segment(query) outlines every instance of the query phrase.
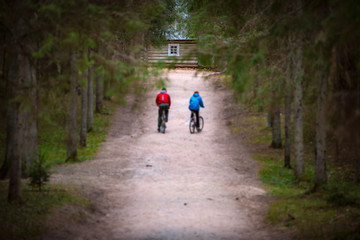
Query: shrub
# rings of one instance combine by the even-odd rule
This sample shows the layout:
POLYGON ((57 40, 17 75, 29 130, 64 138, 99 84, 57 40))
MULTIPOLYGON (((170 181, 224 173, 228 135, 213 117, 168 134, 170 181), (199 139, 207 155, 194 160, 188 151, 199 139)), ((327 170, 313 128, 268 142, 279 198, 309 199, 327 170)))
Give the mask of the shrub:
POLYGON ((326 188, 326 191, 325 198, 328 203, 337 206, 343 206, 355 204, 357 200, 357 197, 353 188, 349 183, 335 182, 329 182, 326 188))
POLYGON ((49 181, 50 175, 50 166, 46 163, 46 159, 45 154, 39 154, 39 158, 33 160, 28 169, 28 175, 30 179, 30 186, 37 188, 40 192, 42 190, 42 186, 46 184, 45 183, 49 181))

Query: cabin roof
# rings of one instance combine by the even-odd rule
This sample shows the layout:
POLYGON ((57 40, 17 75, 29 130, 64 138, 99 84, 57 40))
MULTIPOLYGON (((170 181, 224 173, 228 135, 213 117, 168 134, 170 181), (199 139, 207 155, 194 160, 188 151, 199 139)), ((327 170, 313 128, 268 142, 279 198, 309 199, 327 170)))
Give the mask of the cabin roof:
POLYGON ((173 43, 194 43, 197 41, 194 39, 169 39, 166 41, 173 43))

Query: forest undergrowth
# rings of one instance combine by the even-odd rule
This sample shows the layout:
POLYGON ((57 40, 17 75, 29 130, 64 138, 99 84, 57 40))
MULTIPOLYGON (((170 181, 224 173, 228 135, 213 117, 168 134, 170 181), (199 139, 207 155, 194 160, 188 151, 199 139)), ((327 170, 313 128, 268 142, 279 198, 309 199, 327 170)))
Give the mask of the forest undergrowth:
POLYGON ((84 194, 75 186, 53 185, 49 184, 45 186, 41 192, 34 189, 27 185, 24 185, 23 194, 23 203, 9 204, 7 201, 8 183, 5 181, 0 181, 0 223, 2 227, 0 229, 0 239, 29 239, 42 235, 47 229, 46 220, 49 215, 57 209, 63 208, 76 209, 76 211, 66 213, 68 221, 76 221, 79 215, 83 214, 84 212, 92 209, 92 204, 84 194))
MULTIPOLYGON (((335 144, 329 140, 329 159, 327 168, 329 180, 327 185, 319 191, 312 191, 314 187, 314 145, 311 141, 305 142, 305 165, 306 171, 304 176, 297 180, 293 174, 293 170, 284 167, 284 162, 283 149, 274 149, 270 147, 271 139, 271 129, 266 127, 266 113, 250 110, 245 110, 238 106, 236 111, 232 108, 230 112, 238 112, 234 115, 229 117, 227 123, 233 133, 240 137, 241 141, 250 151, 254 160, 256 160, 261 166, 259 173, 259 178, 263 181, 266 191, 272 198, 267 215, 267 221, 280 228, 288 228, 293 234, 293 239, 360 239, 360 186, 356 184, 354 170, 351 166, 344 163, 341 164, 334 159, 335 144)), ((282 125, 284 120, 282 115, 282 125)))
MULTIPOLYGON (((97 151, 100 146, 103 141, 104 143, 107 133, 107 129, 110 124, 110 119, 116 108, 121 103, 117 100, 110 101, 104 101, 104 110, 100 113, 95 113, 94 118, 94 126, 91 132, 88 133, 87 138, 87 146, 82 148, 79 144, 78 153, 78 157, 77 161, 81 161, 90 160, 96 155, 97 151)), ((50 164, 60 164, 65 163, 66 159, 66 153, 67 149, 66 142, 66 131, 57 124, 53 122, 48 123, 44 122, 40 129, 42 129, 39 134, 39 144, 40 152, 44 154, 47 158, 50 164)))
MULTIPOLYGON (((92 203, 83 191, 74 186, 53 185, 50 181, 40 192, 28 185, 29 179, 23 179, 23 202, 15 205, 7 203, 8 184, 8 180, 0 181, 0 226, 0 239, 22 239, 39 236, 47 231, 45 223, 48 216, 57 209, 65 208, 77 209, 76 211, 67 213, 65 217, 72 221, 76 221, 77 215, 92 209, 92 203)), ((45 165, 50 167, 57 164, 64 164, 66 160, 66 135, 61 127, 53 121, 40 121, 41 127, 39 145, 40 152, 45 156, 45 165)), ((115 99, 111 101, 104 101, 104 110, 100 113, 96 113, 94 117, 94 126, 92 131, 88 133, 87 146, 78 148, 78 161, 90 160, 94 158, 102 142, 104 142, 107 134, 107 130, 110 124, 110 120, 116 108, 122 103, 115 99)), ((0 152, 4 152, 3 145, 1 145, 0 152)))

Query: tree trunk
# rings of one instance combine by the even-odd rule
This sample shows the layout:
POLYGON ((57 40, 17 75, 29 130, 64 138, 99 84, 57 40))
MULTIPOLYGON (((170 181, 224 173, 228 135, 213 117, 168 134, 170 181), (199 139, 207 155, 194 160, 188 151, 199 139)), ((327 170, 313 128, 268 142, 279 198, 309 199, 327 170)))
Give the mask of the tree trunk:
POLYGON ((273 115, 273 110, 271 105, 270 108, 267 113, 266 124, 266 128, 272 128, 273 126, 273 120, 274 116, 273 115))
MULTIPOLYGON (((7 81, 8 89, 7 91, 8 95, 8 127, 9 132, 7 133, 8 137, 6 149, 6 152, 11 152, 14 141, 18 141, 11 136, 14 132, 14 127, 18 129, 20 127, 16 127, 16 116, 20 114, 23 122, 22 124, 22 135, 18 137, 22 139, 21 149, 22 169, 22 174, 25 178, 26 174, 27 166, 38 157, 38 136, 37 113, 38 108, 37 105, 36 70, 34 64, 30 58, 32 52, 34 52, 34 49, 31 43, 22 42, 24 48, 16 50, 10 54, 18 54, 18 56, 15 60, 11 59, 15 57, 10 55, 8 59, 12 61, 9 65, 10 77, 7 81), (16 94, 12 88, 14 86, 20 89, 16 94), (16 77, 20 78, 16 84, 12 78, 16 77), (18 107, 13 101, 20 101, 18 107), (13 65, 15 64, 22 68, 21 69, 13 65)), ((6 153, 5 160, 0 170, 0 178, 5 179, 9 173, 12 153, 6 153)))
POLYGON ((292 96, 291 92, 292 90, 291 85, 290 64, 291 61, 288 61, 286 73, 285 92, 286 90, 285 97, 285 119, 284 130, 285 136, 284 157, 284 167, 289 168, 291 168, 291 147, 290 134, 291 114, 291 96, 292 96))
MULTIPOLYGON (((21 201, 21 160, 24 141, 24 135, 25 111, 24 104, 27 100, 28 90, 25 85, 31 77, 31 73, 29 71, 31 68, 31 53, 26 51, 28 48, 28 44, 23 36, 27 34, 24 20, 20 16, 16 20, 12 33, 12 37, 8 43, 9 51, 9 60, 7 80, 8 107, 7 124, 7 135, 6 158, 5 162, 10 163, 10 176, 8 198, 9 203, 21 201)), ((14 12, 19 13, 22 7, 21 1, 16 1, 14 4, 14 12)))
POLYGON ((94 74, 93 67, 90 67, 88 71, 88 88, 87 107, 87 132, 91 132, 93 128, 94 109, 93 104, 94 106, 94 93, 93 95, 94 89, 94 74))
POLYGON ((23 73, 22 75, 21 69, 24 57, 21 53, 21 49, 17 42, 14 39, 13 44, 10 44, 9 61, 8 85, 7 90, 8 96, 7 131, 6 154, 5 162, 7 165, 5 171, 10 170, 10 176, 8 197, 8 201, 11 202, 21 201, 21 153, 23 122, 21 111, 21 101, 19 97, 21 97, 21 88, 23 73))
POLYGON ((66 161, 75 161, 77 158, 77 122, 78 100, 78 93, 77 89, 78 85, 77 78, 78 78, 77 74, 76 59, 77 55, 74 51, 71 55, 71 62, 70 85, 70 96, 69 113, 68 132, 67 153, 67 157, 66 161))
POLYGON ((281 130, 281 126, 280 111, 278 107, 276 107, 278 106, 274 107, 273 121, 272 132, 272 140, 271 147, 274 148, 280 148, 282 147, 281 130))
MULTIPOLYGON (((8 66, 7 68, 8 62, 8 58, 6 48, 2 48, 4 49, 3 55, 2 66, 2 70, 1 75, 2 73, 2 79, 0 80, 6 81, 6 88, 7 86, 6 93, 6 103, 5 101, 6 106, 4 107, 0 113, 6 115, 7 119, 7 130, 9 130, 9 121, 12 122, 9 118, 9 110, 10 100, 9 102, 10 96, 10 91, 9 87, 10 83, 8 82, 9 80, 6 73, 8 70, 8 66)), ((10 166, 10 159, 8 159, 6 155, 5 153, 4 159, 4 161, 0 169, 0 179, 2 180, 8 177, 10 166)), ((8 152, 7 147, 8 143, 5 143, 5 152, 6 154, 8 152)), ((4 35, 4 45, 6 42, 6 35, 4 35)), ((2 156, 0 156, 0 157, 4 157, 2 156)))
POLYGON ((315 171, 315 187, 318 187, 327 183, 326 166, 326 114, 327 92, 327 76, 323 72, 319 72, 318 76, 317 97, 316 125, 316 148, 315 171))
MULTIPOLYGON (((324 69, 320 69, 318 73, 317 90, 317 99, 316 122, 316 132, 315 165, 315 189, 327 183, 326 160, 326 129, 327 123, 326 114, 327 100, 328 78, 328 69, 326 66, 324 69)), ((337 60, 336 52, 336 48, 334 47, 331 53, 331 62, 329 76, 330 80, 336 78, 337 66, 336 58, 337 60)))
POLYGON ((107 100, 111 100, 111 97, 108 91, 109 87, 110 89, 110 83, 108 78, 107 81, 103 80, 103 94, 104 98, 102 99, 107 100))
POLYGON ((336 157, 335 158, 336 162, 339 162, 340 160, 340 143, 339 138, 335 136, 335 153, 336 157))
POLYGON ((302 103, 303 99, 302 72, 303 72, 302 65, 302 40, 299 36, 295 42, 294 67, 294 84, 295 88, 294 95, 294 164, 295 176, 297 177, 305 173, 304 158, 304 154, 303 131, 303 114, 302 103))
POLYGON ((356 166, 357 170, 356 168, 357 174, 356 179, 359 184, 360 182, 360 149, 359 151, 360 147, 360 134, 358 133, 356 133, 355 136, 355 146, 357 150, 355 150, 356 166))
MULTIPOLYGON (((305 173, 304 154, 303 131, 303 110, 302 106, 303 102, 303 77, 302 54, 303 42, 301 33, 295 33, 293 36, 292 46, 293 54, 293 64, 294 94, 294 173, 297 178, 305 173)), ((293 2, 293 7, 296 11, 298 16, 302 15, 302 0, 298 0, 293 2)))
POLYGON ((87 143, 86 144, 87 126, 87 111, 88 105, 87 107, 88 101, 88 84, 87 86, 88 78, 88 70, 84 72, 83 76, 83 80, 81 90, 81 118, 80 137, 80 144, 82 147, 86 147, 87 143))
MULTIPOLYGON (((24 85, 27 92, 26 95, 27 100, 24 111, 25 116, 24 117, 24 143, 22 147, 22 158, 23 172, 23 176, 27 176, 27 170, 28 166, 32 164, 33 161, 38 159, 38 123, 37 118, 38 108, 37 89, 36 66, 34 61, 30 62, 29 59, 28 63, 23 65, 25 73, 24 78, 24 85)), ((35 47, 29 44, 28 48, 32 54, 35 51, 35 47)))
MULTIPOLYGON (((360 183, 360 132, 358 127, 356 132, 355 130, 355 153, 357 169, 357 182, 360 183)), ((357 83, 357 93, 358 91, 357 97, 357 101, 356 108, 359 109, 360 109, 360 84, 358 81, 357 83)))
POLYGON ((10 26, 11 36, 7 44, 9 53, 8 58, 7 91, 7 129, 6 152, 4 167, 2 170, 3 176, 6 176, 10 166, 10 175, 8 197, 8 203, 17 202, 22 200, 21 193, 21 184, 22 158, 26 163, 37 156, 37 120, 36 116, 37 108, 36 76, 35 65, 32 59, 32 54, 35 50, 31 37, 27 23, 22 11, 24 10, 23 1, 14 1, 12 7, 14 19, 6 19, 10 22, 15 24, 10 26))
POLYGON ((96 81, 96 111, 97 113, 101 113, 103 109, 103 77, 102 72, 98 71, 97 70, 96 81))

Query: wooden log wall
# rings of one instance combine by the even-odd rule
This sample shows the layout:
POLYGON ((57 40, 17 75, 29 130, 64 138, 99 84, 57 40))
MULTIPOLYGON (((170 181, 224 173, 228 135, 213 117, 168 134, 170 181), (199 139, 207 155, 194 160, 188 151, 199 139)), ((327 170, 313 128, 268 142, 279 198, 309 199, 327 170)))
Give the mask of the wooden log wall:
POLYGON ((151 47, 147 50, 147 61, 150 63, 155 63, 162 62, 168 65, 175 64, 175 67, 185 67, 198 68, 198 62, 196 56, 196 42, 193 40, 169 40, 167 44, 159 48, 151 47), (178 44, 179 48, 179 56, 169 56, 169 49, 168 51, 169 44, 178 44))

